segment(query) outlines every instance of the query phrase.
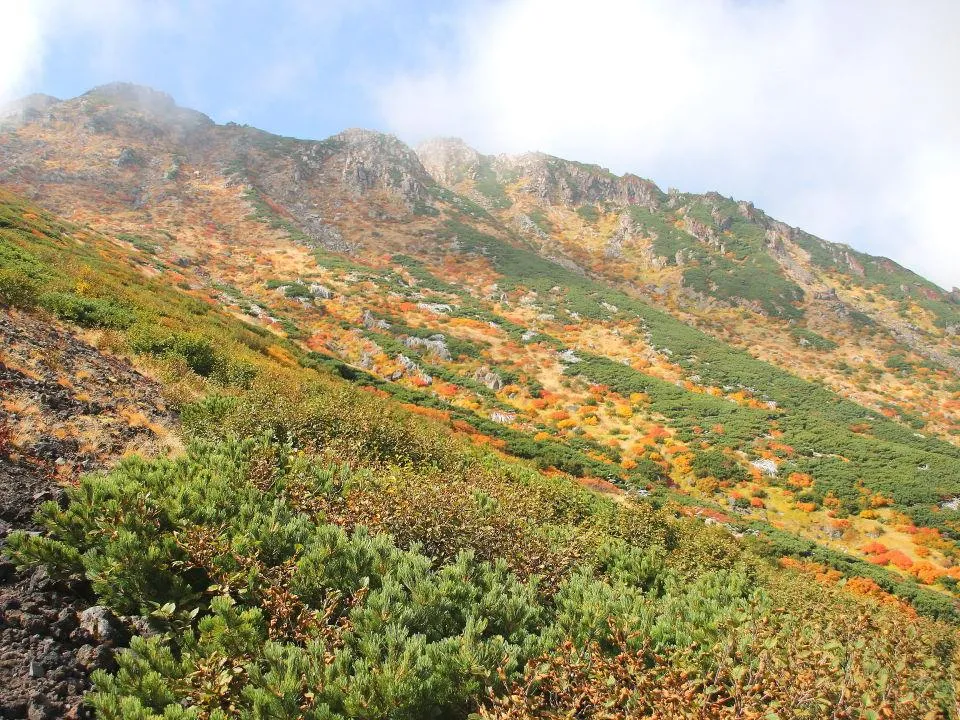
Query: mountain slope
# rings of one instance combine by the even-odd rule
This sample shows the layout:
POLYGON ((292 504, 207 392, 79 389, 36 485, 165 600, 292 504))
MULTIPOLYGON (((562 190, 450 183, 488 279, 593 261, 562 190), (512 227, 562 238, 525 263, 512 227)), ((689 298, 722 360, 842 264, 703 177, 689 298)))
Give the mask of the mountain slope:
POLYGON ((660 190, 647 180, 542 155, 486 157, 455 141, 435 141, 415 152, 392 137, 354 129, 320 142, 277 137, 246 126, 218 125, 153 90, 112 84, 72 100, 32 99, 4 118, 0 141, 0 181, 93 228, 109 233, 145 276, 284 339, 277 351, 306 353, 304 360, 395 398, 472 438, 612 493, 647 494, 655 503, 680 502, 694 515, 717 518, 736 532, 758 532, 780 553, 809 555, 911 595, 917 578, 948 605, 956 585, 960 519, 952 500, 960 495, 955 297, 889 263, 822 241, 769 218, 746 202, 660 190))
MULTIPOLYGON (((34 336, 53 338, 43 348, 82 347, 86 364, 48 362, 79 388, 92 389, 102 381, 80 370, 104 366, 129 398, 150 386, 145 415, 164 403, 179 414, 186 451, 150 459, 89 456, 87 469, 105 469, 78 480, 64 472, 69 487, 58 502, 45 503, 35 518, 41 534, 14 532, 3 549, 22 565, 43 564, 29 584, 38 590, 68 586, 87 604, 94 600, 112 608, 59 644, 42 641, 45 656, 27 658, 5 649, 11 685, 28 682, 41 692, 3 708, 12 717, 56 715, 60 688, 42 678, 63 676, 62 668, 99 669, 86 700, 99 717, 450 718, 545 718, 604 710, 614 717, 714 717, 825 716, 948 717, 956 708, 957 627, 922 615, 952 615, 942 596, 878 573, 879 581, 912 599, 920 614, 847 563, 850 579, 811 560, 777 559, 768 543, 686 517, 680 505, 607 497, 582 489, 567 475, 543 472, 474 444, 440 417, 424 420, 372 388, 356 389, 283 334, 279 324, 245 322, 216 294, 176 279, 181 271, 119 237, 83 228, 0 191, 0 300, 3 316, 26 330, 13 344, 34 336)), ((50 592, 4 602, 4 640, 57 616, 56 634, 71 616, 73 600, 50 592)), ((4 462, 31 446, 32 438, 17 433, 2 449, 4 462)), ((100 429, 107 438, 117 426, 108 411, 100 429)), ((488 238, 487 252, 510 253, 488 238)))

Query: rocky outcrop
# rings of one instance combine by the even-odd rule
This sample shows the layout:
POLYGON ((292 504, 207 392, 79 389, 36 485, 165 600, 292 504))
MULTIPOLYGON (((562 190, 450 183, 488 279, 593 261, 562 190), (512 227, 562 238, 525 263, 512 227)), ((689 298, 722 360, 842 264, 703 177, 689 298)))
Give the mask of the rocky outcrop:
POLYGON ((540 240, 545 240, 549 239, 549 235, 527 215, 520 214, 515 217, 514 221, 517 228, 521 233, 534 236, 540 240))
POLYGON ((894 321, 886 324, 892 335, 901 343, 915 352, 940 365, 950 369, 954 372, 960 373, 960 358, 950 354, 936 347, 931 346, 914 327, 904 322, 894 321))
POLYGON ((726 251, 718 237, 714 229, 703 223, 688 215, 683 220, 684 229, 689 234, 705 245, 712 247, 722 253, 726 251))
POLYGON ((397 364, 402 368, 398 377, 396 374, 390 378, 397 380, 404 375, 418 378, 426 385, 432 384, 432 377, 423 371, 417 363, 407 356, 399 353, 396 357, 397 364))
POLYGON ((619 216, 618 227, 608 239, 604 248, 604 257, 607 259, 619 259, 623 257, 624 245, 633 241, 639 232, 629 214, 625 212, 619 216))
POLYGON ((363 325, 368 329, 375 330, 388 330, 391 326, 389 322, 385 320, 377 318, 368 309, 363 312, 362 321, 363 325))
POLYGON ((451 361, 452 357, 446 343, 445 336, 441 334, 436 334, 427 338, 423 338, 415 336, 407 336, 403 341, 405 346, 412 349, 422 350, 435 355, 440 359, 444 361, 451 361))
POLYGON ((427 141, 417 147, 417 152, 427 170, 441 184, 451 186, 456 185, 466 179, 476 179, 481 172, 489 172, 503 185, 519 181, 522 191, 533 195, 540 204, 562 204, 576 206, 604 201, 651 208, 656 208, 664 195, 652 181, 629 174, 618 176, 599 166, 570 161, 541 153, 488 156, 482 155, 457 138, 441 138, 427 141))
POLYGON ((599 166, 574 162, 539 153, 530 153, 517 156, 498 156, 492 164, 499 176, 520 178, 522 189, 544 204, 561 204, 577 206, 605 201, 651 208, 657 207, 663 195, 653 182, 630 174, 618 176, 599 166))
POLYGON ((439 183, 446 186, 453 186, 461 182, 465 179, 475 177, 482 155, 458 138, 435 138, 426 141, 417 146, 416 153, 427 172, 439 183))
POLYGON ((752 202, 744 201, 738 201, 737 206, 739 212, 741 216, 749 220, 755 220, 758 214, 752 202))
POLYGON ((856 275, 860 277, 865 277, 865 270, 860 262, 849 252, 845 252, 843 257, 845 262, 851 271, 856 275))
POLYGON ((324 221, 320 214, 313 212, 308 212, 299 217, 300 225, 304 232, 310 239, 314 247, 321 247, 332 252, 350 254, 357 249, 346 241, 338 229, 324 221))
POLYGON ((778 464, 775 460, 767 458, 760 458, 751 462, 751 466, 757 469, 764 475, 771 477, 776 477, 778 473, 778 464))
POLYGON ((504 384, 502 377, 498 374, 486 366, 482 366, 476 370, 473 376, 474 380, 479 383, 494 391, 498 391, 503 388, 504 384))
POLYGON ((417 308, 436 315, 448 313, 452 310, 452 306, 445 303, 437 303, 421 302, 417 304, 417 308))
POLYGON ((798 259, 798 255, 806 255, 795 244, 792 239, 792 229, 776 222, 775 226, 770 227, 766 230, 765 239, 767 251, 783 269, 785 274, 801 286, 807 286, 815 284, 817 280, 811 271, 798 259))
POLYGON ((336 146, 337 151, 333 161, 340 167, 340 179, 344 186, 359 196, 373 189, 383 190, 392 194, 411 206, 418 202, 426 202, 429 196, 428 188, 435 183, 413 150, 393 136, 361 129, 349 129, 330 138, 327 142, 336 146))
POLYGON ((329 288, 323 285, 315 283, 311 283, 308 288, 312 296, 319 299, 324 299, 328 300, 334 297, 333 291, 329 288))

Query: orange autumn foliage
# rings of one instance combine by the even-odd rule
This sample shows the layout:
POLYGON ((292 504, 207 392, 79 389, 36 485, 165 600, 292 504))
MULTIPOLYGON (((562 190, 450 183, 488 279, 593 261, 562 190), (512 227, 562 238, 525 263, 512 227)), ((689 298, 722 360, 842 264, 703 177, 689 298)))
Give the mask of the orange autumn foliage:
POLYGON ((849 579, 843 588, 853 594, 867 597, 871 597, 886 605, 898 608, 905 616, 913 618, 917 617, 916 612, 912 606, 893 595, 883 590, 876 582, 871 579, 857 576, 849 579))
POLYGON ((889 552, 889 549, 881 543, 876 541, 872 541, 861 548, 861 551, 866 554, 881 554, 889 552))
POLYGON ((803 561, 789 557, 780 557, 779 561, 780 567, 789 568, 801 572, 813 575, 821 582, 825 584, 833 584, 843 577, 841 572, 815 562, 803 561))
POLYGON ((916 577, 919 582, 929 585, 934 584, 938 579, 946 574, 944 570, 929 563, 924 561, 916 564, 908 571, 916 577))
POLYGON ((451 424, 454 429, 458 431, 473 434, 476 432, 475 428, 464 420, 455 419, 451 424))
POLYGON ((445 398, 453 397, 458 392, 458 387, 451 383, 439 383, 434 387, 437 394, 445 398))
POLYGON ((913 566, 913 562, 904 552, 897 550, 893 550, 886 554, 888 563, 902 570, 908 570, 913 566))
POLYGON ((788 476, 787 483, 792 486, 798 488, 805 488, 813 486, 813 478, 809 475, 804 473, 794 472, 788 476))
POLYGON ((446 411, 425 407, 410 403, 403 403, 402 406, 406 409, 413 413, 436 420, 443 422, 448 422, 450 418, 450 413, 446 411))
POLYGON ((873 495, 870 500, 870 506, 873 508, 887 507, 893 504, 893 500, 878 493, 873 495))

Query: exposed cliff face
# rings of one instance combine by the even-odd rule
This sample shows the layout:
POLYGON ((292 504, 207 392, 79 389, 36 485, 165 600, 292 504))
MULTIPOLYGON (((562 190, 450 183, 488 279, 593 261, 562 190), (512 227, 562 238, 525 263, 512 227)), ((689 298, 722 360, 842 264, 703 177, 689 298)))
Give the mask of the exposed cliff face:
POLYGON ((394 194, 408 203, 426 200, 427 188, 435 183, 413 150, 393 136, 360 129, 351 129, 334 136, 327 141, 339 147, 333 162, 341 168, 342 183, 358 195, 373 189, 382 189, 394 194))
POLYGON ((629 205, 656 207, 664 194, 650 181, 631 175, 617 176, 598 166, 574 162, 541 153, 490 156, 481 154, 457 138, 439 138, 424 142, 417 149, 417 153, 430 174, 441 184, 454 187, 466 180, 494 180, 502 186, 517 182, 521 191, 530 194, 542 203, 574 205, 609 201, 629 205))
POLYGON ((598 166, 574 162, 539 153, 530 153, 518 156, 499 156, 494 164, 501 177, 520 176, 523 188, 543 202, 578 206, 583 204, 609 201, 625 205, 636 205, 655 208, 664 196, 653 182, 631 175, 617 176, 598 166))
POLYGON ((440 184, 453 187, 467 178, 476 179, 483 156, 458 138, 435 138, 420 144, 416 149, 416 153, 428 173, 440 184))

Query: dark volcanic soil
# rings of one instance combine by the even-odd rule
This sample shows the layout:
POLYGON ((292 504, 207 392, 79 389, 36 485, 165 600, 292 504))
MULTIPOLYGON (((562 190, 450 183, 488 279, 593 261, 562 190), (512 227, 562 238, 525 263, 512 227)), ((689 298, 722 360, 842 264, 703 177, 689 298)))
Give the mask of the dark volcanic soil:
MULTIPOLYGON (((156 384, 119 359, 104 354, 67 331, 43 319, 0 309, 0 543, 13 530, 39 531, 31 519, 36 508, 45 501, 63 502, 62 484, 74 481, 80 472, 108 467, 127 451, 163 451, 162 438, 172 421, 156 384)), ((123 623, 104 608, 97 607, 84 579, 53 580, 44 569, 21 571, 0 554, 0 718, 54 719, 91 717, 81 698, 90 687, 90 673, 97 668, 113 668, 115 648, 126 643, 129 635, 123 623)))
MULTIPOLYGON (((0 718, 32 718, 87 717, 87 712, 82 703, 82 695, 89 687, 89 672, 93 667, 80 661, 83 657, 107 666, 112 659, 110 650, 79 626, 81 612, 91 604, 82 582, 53 582, 44 569, 18 573, 11 562, 0 560, 0 718)), ((34 529, 28 519, 31 511, 42 501, 56 498, 61 492, 52 477, 41 467, 28 462, 11 460, 8 453, 0 453, 0 532, 4 537, 9 529, 34 529)))

